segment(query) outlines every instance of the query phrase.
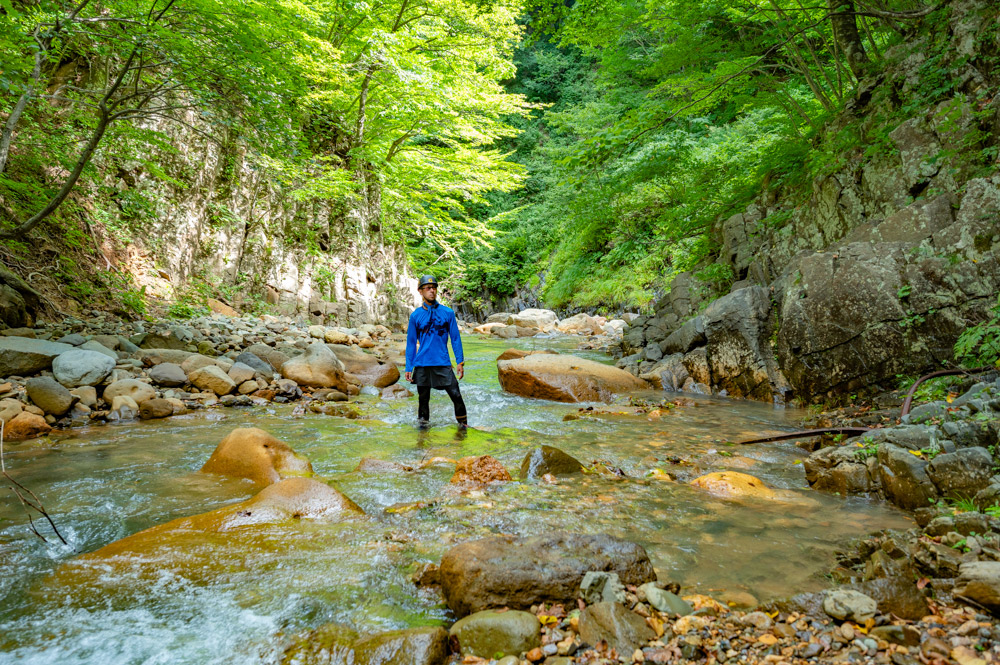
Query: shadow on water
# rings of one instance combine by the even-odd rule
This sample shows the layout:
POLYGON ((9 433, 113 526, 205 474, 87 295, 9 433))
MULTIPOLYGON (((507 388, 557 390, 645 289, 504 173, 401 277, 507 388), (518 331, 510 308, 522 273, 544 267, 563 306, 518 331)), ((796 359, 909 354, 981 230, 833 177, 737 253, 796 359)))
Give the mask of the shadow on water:
MULTIPOLYGON (((798 447, 787 443, 738 448, 728 442, 760 431, 793 428, 802 414, 765 405, 706 398, 665 412, 660 419, 611 414, 562 420, 581 406, 524 399, 500 392, 493 359, 511 343, 467 340, 467 378, 461 384, 473 428, 458 430, 446 394, 433 393, 429 429, 415 427, 415 399, 392 401, 363 396, 357 401, 364 417, 358 421, 318 415, 293 416, 291 405, 252 410, 218 409, 170 419, 90 428, 51 443, 10 445, 5 459, 19 480, 38 492, 73 548, 47 546, 30 533, 16 500, 5 494, 0 505, 0 663, 253 663, 274 654, 283 636, 333 620, 353 625, 363 632, 447 622, 450 615, 435 592, 417 589, 408 578, 422 563, 435 562, 452 543, 499 533, 530 535, 557 530, 611 533, 645 545, 661 577, 699 592, 746 591, 761 599, 822 587, 838 544, 874 529, 906 527, 910 521, 898 511, 861 499, 843 499, 806 491, 798 447), (239 426, 262 426, 311 460, 317 475, 329 480, 362 507, 368 515, 331 524, 308 521, 215 534, 180 532, 139 556, 94 561, 73 557, 150 527, 250 498, 257 490, 251 483, 197 473, 223 435, 239 426), (587 463, 600 462, 625 476, 593 474, 546 482, 508 483, 482 491, 449 485, 455 460, 468 455, 493 454, 515 475, 525 454, 540 443, 557 447, 587 463), (725 468, 753 474, 780 491, 778 500, 722 500, 689 486, 684 480, 725 468), (357 470, 362 457, 387 462, 377 472, 357 470)), ((518 340, 519 347, 569 346, 567 340, 518 340)), ((581 354, 607 363, 605 355, 581 354)))

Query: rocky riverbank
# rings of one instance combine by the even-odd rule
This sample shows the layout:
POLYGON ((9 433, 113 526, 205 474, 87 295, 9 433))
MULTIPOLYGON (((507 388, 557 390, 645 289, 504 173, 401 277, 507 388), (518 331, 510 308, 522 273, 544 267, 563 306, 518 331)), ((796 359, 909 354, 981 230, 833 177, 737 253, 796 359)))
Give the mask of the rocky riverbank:
MULTIPOLYGON (((355 412, 333 403, 347 401, 364 390, 387 399, 410 398, 411 392, 399 383, 405 337, 383 325, 366 324, 356 327, 324 326, 286 317, 243 318, 218 314, 182 322, 125 322, 97 313, 92 319, 67 318, 57 323, 39 322, 33 326, 0 330, 0 419, 5 425, 4 438, 9 441, 36 438, 58 428, 138 418, 147 419, 163 418, 214 405, 247 407, 304 400, 315 413, 352 416, 355 412)), ((616 340, 624 323, 580 315, 561 323, 548 311, 539 316, 527 311, 510 324, 517 336, 575 334, 591 346, 604 346, 616 340)), ((463 333, 472 333, 472 327, 462 323, 463 333)))

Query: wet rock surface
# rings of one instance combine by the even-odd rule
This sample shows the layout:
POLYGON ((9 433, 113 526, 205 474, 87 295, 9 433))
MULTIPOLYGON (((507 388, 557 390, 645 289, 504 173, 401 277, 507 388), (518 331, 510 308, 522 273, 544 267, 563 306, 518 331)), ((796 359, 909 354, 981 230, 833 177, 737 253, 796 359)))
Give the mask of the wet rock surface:
POLYGON ((277 439, 269 433, 259 428, 239 428, 234 430, 223 439, 200 471, 207 473, 213 473, 252 480, 253 482, 264 485, 275 483, 288 476, 312 475, 312 467, 308 460, 299 456, 285 443, 277 439))
POLYGON ((484 609, 503 607, 523 610, 541 601, 570 601, 575 598, 584 576, 589 571, 615 572, 624 584, 638 585, 654 580, 655 574, 646 552, 639 545, 604 535, 553 534, 548 536, 524 537, 496 537, 460 544, 448 551, 442 559, 440 570, 441 588, 449 607, 460 617, 484 609))
POLYGON ((620 369, 585 359, 559 355, 535 354, 523 358, 498 361, 497 366, 501 387, 505 390, 522 396, 566 402, 593 401, 610 401, 614 395, 649 388, 647 383, 620 369))

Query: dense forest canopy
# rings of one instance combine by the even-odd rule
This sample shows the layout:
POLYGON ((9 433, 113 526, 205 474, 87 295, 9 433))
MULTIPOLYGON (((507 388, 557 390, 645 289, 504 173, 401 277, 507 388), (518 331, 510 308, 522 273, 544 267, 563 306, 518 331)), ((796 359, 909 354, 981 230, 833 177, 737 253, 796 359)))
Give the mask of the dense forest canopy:
MULTIPOLYGON (((549 306, 614 308, 647 305, 674 273, 694 269, 708 285, 723 285, 737 277, 705 260, 715 249, 712 224, 745 206, 763 188, 794 186, 830 168, 842 146, 820 144, 822 128, 879 69, 887 48, 938 7, 905 0, 728 0, 579 0, 575 2, 500 0, 251 0, 235 3, 218 0, 0 0, 0 215, 5 239, 23 243, 43 223, 54 233, 77 234, 83 210, 131 238, 150 209, 140 195, 121 195, 112 211, 90 210, 84 203, 124 163, 140 162, 145 172, 182 188, 187 184, 156 161, 170 146, 162 132, 173 122, 228 150, 247 152, 255 165, 298 200, 342 200, 344 215, 408 246, 413 266, 451 278, 452 294, 482 307, 527 285, 549 306)), ((291 235, 308 245, 311 231, 303 227, 291 235)), ((928 80, 931 93, 948 82, 928 80)))

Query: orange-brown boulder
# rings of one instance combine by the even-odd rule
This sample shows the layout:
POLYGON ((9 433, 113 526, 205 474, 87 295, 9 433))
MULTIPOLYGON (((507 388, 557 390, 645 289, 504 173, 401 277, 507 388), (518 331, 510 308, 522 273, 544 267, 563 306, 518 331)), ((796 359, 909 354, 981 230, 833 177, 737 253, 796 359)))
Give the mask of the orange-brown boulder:
POLYGON ((364 513, 352 500, 324 482, 306 478, 288 478, 267 487, 250 499, 201 514, 177 519, 136 533, 83 556, 78 560, 99 559, 128 554, 147 555, 162 547, 168 547, 181 541, 190 540, 192 534, 224 533, 242 527, 264 524, 273 524, 302 519, 331 519, 364 513))
POLYGON ((496 360, 498 361, 523 358, 531 355, 540 354, 558 355, 558 352, 553 350, 543 350, 529 351, 521 349, 511 348, 504 351, 496 360))
POLYGON ((48 424, 43 417, 27 411, 22 411, 8 422, 4 428, 4 438, 9 441, 21 441, 40 437, 49 433, 52 428, 48 424))
POLYGON ((765 485, 762 481, 753 476, 733 471, 723 471, 706 474, 691 481, 691 485, 704 489, 718 496, 730 498, 741 498, 746 497, 770 499, 775 498, 776 493, 765 485))
POLYGON ((347 385, 344 375, 344 366, 333 352, 324 344, 320 342, 314 342, 302 355, 294 357, 281 365, 280 373, 284 378, 293 380, 297 385, 318 388, 335 388, 343 392, 347 392, 347 385))
POLYGON ((330 345, 329 348, 343 364, 345 371, 350 375, 347 382, 365 386, 371 385, 381 389, 394 384, 400 379, 400 372, 394 363, 381 362, 377 357, 353 346, 330 345))
POLYGON ((222 440, 200 471, 208 473, 214 473, 251 480, 258 484, 269 485, 289 476, 310 476, 313 472, 310 462, 297 454, 285 443, 260 428, 239 428, 234 430, 222 440))
POLYGON ((512 477, 503 465, 496 459, 488 455, 482 456, 471 456, 462 458, 458 461, 455 472, 450 482, 454 484, 465 483, 478 483, 483 484, 493 482, 500 482, 511 481, 512 477))
POLYGON ((523 396, 566 402, 597 401, 610 401, 615 394, 650 388, 646 382, 619 368, 568 355, 533 354, 523 358, 498 361, 498 374, 501 387, 506 391, 523 396))

